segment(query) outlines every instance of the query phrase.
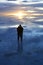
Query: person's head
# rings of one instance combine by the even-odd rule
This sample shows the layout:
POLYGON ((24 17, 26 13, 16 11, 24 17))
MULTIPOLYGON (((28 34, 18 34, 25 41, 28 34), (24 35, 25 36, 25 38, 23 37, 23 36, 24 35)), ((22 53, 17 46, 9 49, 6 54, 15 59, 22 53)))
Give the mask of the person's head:
POLYGON ((18 25, 21 26, 21 25, 22 24, 18 25))

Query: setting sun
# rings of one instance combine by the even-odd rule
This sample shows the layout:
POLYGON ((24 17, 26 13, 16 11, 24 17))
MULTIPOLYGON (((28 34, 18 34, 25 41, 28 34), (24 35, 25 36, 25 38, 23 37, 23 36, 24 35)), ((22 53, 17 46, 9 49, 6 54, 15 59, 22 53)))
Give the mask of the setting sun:
POLYGON ((24 12, 20 11, 18 12, 17 12, 14 14, 13 15, 15 16, 19 19, 23 19, 26 14, 24 12))

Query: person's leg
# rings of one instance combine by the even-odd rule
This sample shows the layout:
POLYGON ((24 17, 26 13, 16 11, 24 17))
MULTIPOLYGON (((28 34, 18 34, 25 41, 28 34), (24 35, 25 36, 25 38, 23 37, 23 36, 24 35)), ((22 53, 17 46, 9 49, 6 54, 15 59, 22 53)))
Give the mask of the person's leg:
POLYGON ((21 44, 22 42, 23 38, 22 40, 23 36, 21 34, 21 44))
POLYGON ((18 52, 19 50, 19 45, 20 47, 19 42, 19 34, 18 37, 18 52))
POLYGON ((18 44, 19 42, 19 34, 18 36, 18 44))
POLYGON ((23 49, 22 38, 22 34, 21 37, 21 52, 23 49))

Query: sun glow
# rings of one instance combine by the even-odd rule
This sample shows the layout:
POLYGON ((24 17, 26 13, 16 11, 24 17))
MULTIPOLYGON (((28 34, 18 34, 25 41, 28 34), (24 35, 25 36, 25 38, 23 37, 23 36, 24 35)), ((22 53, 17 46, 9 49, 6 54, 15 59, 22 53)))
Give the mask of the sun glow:
POLYGON ((21 11, 18 12, 14 13, 16 14, 12 14, 19 19, 23 19, 26 14, 27 13, 25 13, 21 11))

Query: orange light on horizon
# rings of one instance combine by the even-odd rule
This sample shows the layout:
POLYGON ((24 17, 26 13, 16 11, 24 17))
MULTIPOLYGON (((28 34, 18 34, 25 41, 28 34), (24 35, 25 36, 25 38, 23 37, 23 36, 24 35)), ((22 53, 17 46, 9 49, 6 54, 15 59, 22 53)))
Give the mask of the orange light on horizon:
POLYGON ((26 18, 30 18, 31 19, 39 16, 43 16, 43 14, 39 13, 30 12, 28 11, 29 12, 22 10, 15 10, 17 11, 7 12, 1 12, 0 15, 3 16, 10 16, 14 18, 15 17, 16 19, 23 20, 26 16, 26 18))
POLYGON ((0 13, 0 15, 7 16, 12 16, 19 19, 23 19, 27 14, 26 12, 22 10, 17 10, 19 11, 8 12, 0 13))
POLYGON ((27 13, 21 12, 23 11, 18 11, 18 12, 11 14, 14 16, 18 18, 19 19, 23 19, 26 14, 27 13))

